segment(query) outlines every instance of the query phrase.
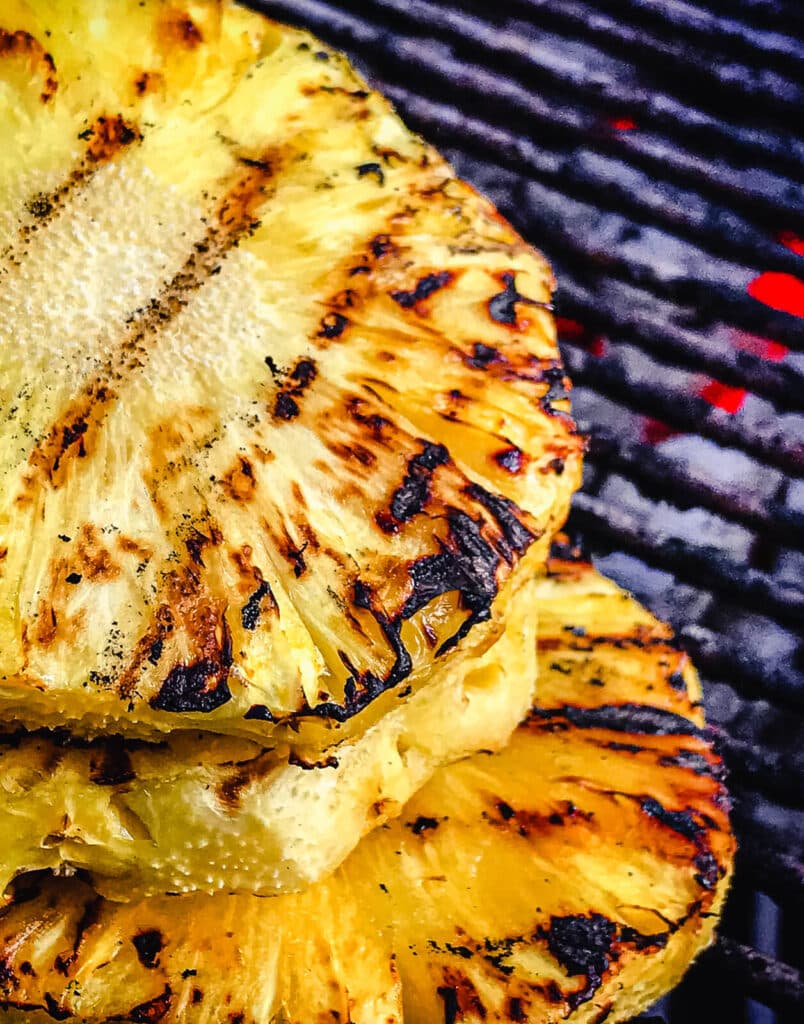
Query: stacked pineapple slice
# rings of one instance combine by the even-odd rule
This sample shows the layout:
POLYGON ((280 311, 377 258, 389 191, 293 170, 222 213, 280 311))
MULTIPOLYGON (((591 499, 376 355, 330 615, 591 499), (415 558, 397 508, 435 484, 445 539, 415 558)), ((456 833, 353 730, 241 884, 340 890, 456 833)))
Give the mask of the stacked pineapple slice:
POLYGON ((327 47, 223 0, 9 0, 0 17, 0 108, 6 143, 0 154, 0 346, 0 725, 0 888, 0 1003, 11 1020, 258 1022, 536 1021, 625 1019, 671 985, 710 936, 734 855, 719 764, 703 733, 695 674, 665 628, 568 550, 544 563, 579 479, 582 443, 572 423, 550 310, 550 267, 327 47))

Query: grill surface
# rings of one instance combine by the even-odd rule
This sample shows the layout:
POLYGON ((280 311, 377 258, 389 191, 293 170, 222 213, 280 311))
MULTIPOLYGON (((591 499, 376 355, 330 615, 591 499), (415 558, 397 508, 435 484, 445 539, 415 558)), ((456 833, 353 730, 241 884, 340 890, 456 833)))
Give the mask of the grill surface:
POLYGON ((748 1021, 759 1024, 801 1022, 804 1008, 804 948, 798 927, 804 900, 804 643, 804 154, 804 140, 793 131, 804 105, 804 7, 795 0, 472 0, 459 4, 426 0, 361 0, 360 4, 314 0, 252 0, 252 5, 288 22, 305 25, 348 53, 405 116, 550 257, 559 280, 558 310, 566 360, 573 379, 576 416, 593 437, 583 492, 577 496, 571 524, 584 534, 599 566, 672 622, 705 678, 707 711, 731 771, 735 823, 741 843, 736 879, 716 947, 703 956, 681 987, 643 1020, 674 1022, 748 1021))

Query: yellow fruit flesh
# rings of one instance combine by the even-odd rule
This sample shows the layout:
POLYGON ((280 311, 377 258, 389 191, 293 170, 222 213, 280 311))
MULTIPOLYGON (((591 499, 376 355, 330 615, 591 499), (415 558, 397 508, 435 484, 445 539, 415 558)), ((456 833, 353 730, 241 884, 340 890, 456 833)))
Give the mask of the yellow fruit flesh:
POLYGON ((482 655, 462 655, 427 686, 390 710, 364 733, 322 755, 300 749, 266 749, 246 740, 194 733, 174 734, 159 745, 111 738, 88 744, 67 740, 57 748, 45 733, 0 738, 0 813, 6 839, 0 851, 0 893, 18 873, 40 869, 89 871, 94 888, 108 897, 125 900, 163 892, 246 892, 267 895, 303 889, 337 867, 365 833, 398 814, 402 806, 440 766, 483 749, 500 750, 532 704, 536 666, 535 584, 528 584, 512 604, 502 637, 482 655))

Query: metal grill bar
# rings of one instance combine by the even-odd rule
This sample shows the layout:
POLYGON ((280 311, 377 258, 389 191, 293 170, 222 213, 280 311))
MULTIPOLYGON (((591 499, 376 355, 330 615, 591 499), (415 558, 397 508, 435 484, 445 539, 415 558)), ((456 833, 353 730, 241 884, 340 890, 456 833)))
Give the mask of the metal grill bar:
POLYGON ((762 614, 773 614, 779 622, 798 627, 804 622, 804 593, 794 587, 781 584, 765 573, 734 562, 718 551, 695 546, 678 538, 665 537, 649 531, 622 509, 584 493, 575 496, 570 522, 574 527, 619 550, 624 549, 644 558, 651 564, 668 570, 679 578, 702 588, 718 592, 730 602, 762 614))
POLYGON ((800 806, 804 801, 804 782, 799 765, 775 751, 769 751, 750 743, 733 738, 721 729, 712 729, 717 746, 727 765, 731 778, 739 782, 743 789, 752 789, 789 806, 800 806))
POLYGON ((762 891, 782 904, 792 908, 797 913, 804 911, 804 865, 799 859, 787 852, 776 848, 754 827, 747 823, 740 826, 739 869, 748 872, 754 884, 762 891))
POLYGON ((789 965, 773 959, 727 937, 723 936, 706 956, 719 967, 739 978, 739 983, 751 997, 780 1012, 800 1010, 804 1002, 804 982, 799 971, 789 965))

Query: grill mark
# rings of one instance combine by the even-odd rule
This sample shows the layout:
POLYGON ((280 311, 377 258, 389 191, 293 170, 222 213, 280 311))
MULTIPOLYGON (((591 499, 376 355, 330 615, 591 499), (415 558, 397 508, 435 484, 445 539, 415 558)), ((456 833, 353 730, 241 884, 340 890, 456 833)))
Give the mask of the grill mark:
POLYGON ((32 75, 41 64, 41 72, 43 83, 39 99, 44 104, 49 103, 53 98, 58 88, 58 82, 55 64, 50 53, 46 52, 42 44, 31 34, 23 30, 10 31, 0 28, 0 58, 16 56, 23 56, 28 58, 28 62, 32 75))
POLYGON ((516 273, 508 271, 499 275, 498 280, 503 287, 502 291, 494 295, 487 303, 488 312, 492 320, 499 324, 515 328, 519 326, 516 307, 518 303, 552 311, 552 303, 533 300, 523 296, 518 291, 515 283, 516 273))
POLYGON ((153 999, 134 1007, 125 1014, 108 1017, 108 1021, 115 1021, 128 1022, 128 1024, 158 1024, 167 1014, 170 1008, 172 997, 172 989, 167 983, 162 993, 153 999))
POLYGON ((111 737, 102 744, 98 753, 91 755, 89 765, 89 775, 91 782, 99 786, 118 786, 131 781, 136 777, 125 742, 119 737, 111 737))
POLYGON ((17 499, 28 502, 36 485, 46 481, 56 489, 64 482, 67 467, 74 458, 85 457, 117 396, 116 387, 145 366, 161 330, 182 311, 189 295, 199 291, 218 270, 229 250, 258 226, 255 215, 265 196, 266 186, 274 170, 269 161, 249 161, 246 168, 219 203, 215 221, 196 244, 182 267, 147 306, 135 312, 128 321, 126 335, 117 352, 71 402, 30 454, 23 492, 17 499))
POLYGON ((651 705, 632 703, 625 703, 616 705, 602 705, 591 709, 569 705, 552 709, 533 708, 522 726, 545 727, 551 722, 559 725, 562 721, 578 728, 587 729, 603 729, 612 731, 655 736, 682 735, 706 738, 706 732, 681 715, 651 705))
POLYGON ((231 811, 235 811, 240 805, 242 791, 251 784, 263 778, 276 768, 280 762, 279 754, 271 749, 260 753, 255 757, 247 761, 235 765, 235 771, 218 785, 216 789, 216 795, 221 804, 231 811))
MULTIPOLYGON (((126 120, 120 115, 102 114, 90 125, 80 133, 79 138, 86 143, 85 152, 66 179, 49 193, 39 192, 26 203, 27 212, 33 217, 33 222, 20 226, 19 235, 23 243, 35 232, 50 223, 64 207, 71 196, 85 187, 101 167, 110 162, 135 143, 142 141, 140 130, 134 122, 126 120)), ((13 263, 18 263, 25 253, 12 251, 6 258, 13 263)), ((2 46, 2 37, 0 33, 0 46, 2 46)))

